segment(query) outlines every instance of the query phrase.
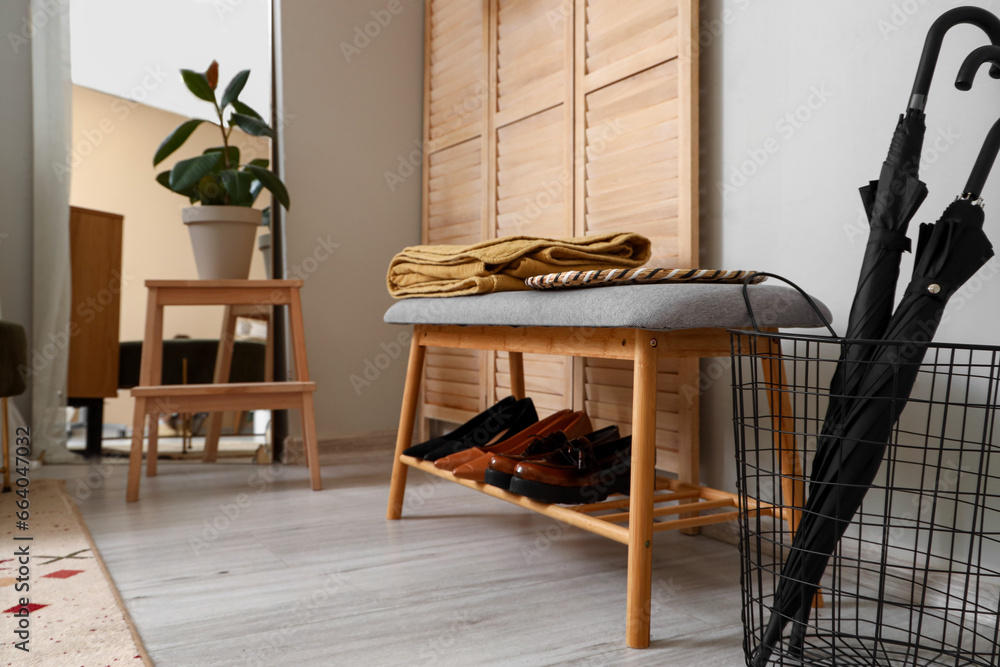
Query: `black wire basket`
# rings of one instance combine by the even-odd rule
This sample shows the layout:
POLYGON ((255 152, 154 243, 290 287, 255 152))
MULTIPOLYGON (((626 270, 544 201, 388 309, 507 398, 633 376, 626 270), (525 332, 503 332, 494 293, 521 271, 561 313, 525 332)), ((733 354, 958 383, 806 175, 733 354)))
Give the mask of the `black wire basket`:
MULTIPOLYGON (((894 666, 1000 666, 1000 467, 998 403, 1000 391, 1000 347, 932 344, 920 365, 917 383, 894 430, 875 480, 827 565, 808 620, 797 629, 800 641, 790 641, 792 622, 775 646, 767 665, 894 666)), ((801 519, 817 444, 827 412, 830 382, 844 347, 886 344, 817 336, 731 331, 734 408, 741 520, 740 537, 744 649, 750 666, 775 606, 775 593, 782 567, 792 550, 792 527, 801 519)))

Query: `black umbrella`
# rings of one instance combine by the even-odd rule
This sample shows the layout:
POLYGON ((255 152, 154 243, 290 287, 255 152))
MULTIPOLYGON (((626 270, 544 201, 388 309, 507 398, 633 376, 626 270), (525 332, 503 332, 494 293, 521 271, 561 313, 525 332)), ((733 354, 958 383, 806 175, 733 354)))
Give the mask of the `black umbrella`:
MULTIPOLYGON (((950 205, 937 223, 921 225, 913 277, 888 327, 885 338, 886 344, 876 346, 860 384, 857 399, 849 401, 845 411, 842 437, 837 439, 835 454, 825 468, 815 471, 810 484, 809 499, 789 556, 782 569, 782 580, 776 592, 776 601, 790 597, 781 588, 791 588, 793 601, 784 610, 784 614, 794 614, 796 622, 790 641, 792 651, 801 650, 812 599, 835 547, 851 522, 879 470, 893 427, 906 405, 928 347, 936 332, 950 297, 993 256, 993 249, 983 230, 983 210, 980 204, 962 197, 950 205)), ((785 619, 775 614, 770 622, 783 627, 785 619)))
MULTIPOLYGON (((910 241, 906 234, 910 222, 927 195, 926 185, 917 178, 926 125, 924 109, 945 34, 954 26, 964 23, 976 25, 986 32, 993 44, 1000 44, 1000 18, 979 7, 958 7, 944 13, 934 22, 926 37, 906 113, 900 116, 879 179, 862 188, 861 195, 871 227, 845 337, 854 340, 878 340, 885 334, 892 312, 902 252, 910 250, 910 241)), ((830 386, 831 397, 822 436, 837 437, 837 425, 843 423, 844 397, 857 395, 857 387, 872 349, 865 345, 847 345, 844 349, 830 386)), ((831 442, 820 442, 813 467, 825 467, 833 450, 831 442)), ((990 75, 1000 79, 1000 67, 994 65, 990 75)))
MULTIPOLYGON (((993 249, 983 230, 983 211, 980 203, 964 196, 949 206, 938 223, 921 225, 913 277, 888 327, 884 345, 877 345, 860 384, 858 397, 846 405, 842 438, 837 438, 837 452, 824 469, 814 471, 807 506, 783 568, 775 596, 775 606, 764 637, 753 658, 754 666, 765 666, 787 622, 793 618, 797 621, 790 640, 791 651, 800 653, 811 603, 830 558, 861 504, 878 471, 893 427, 907 403, 923 358, 941 320, 946 305, 951 296, 993 256, 993 249)), ((996 134, 1000 139, 1000 122, 996 134)))
MULTIPOLYGON (((893 427, 906 404, 928 346, 937 329, 947 300, 994 255, 992 248, 982 229, 983 214, 979 196, 1000 147, 1000 120, 991 131, 977 161, 964 194, 948 208, 937 224, 921 226, 913 278, 884 332, 885 345, 850 346, 872 350, 867 356, 863 350, 849 358, 846 350, 831 386, 831 404, 814 461, 807 503, 776 589, 772 614, 752 661, 756 667, 765 666, 788 621, 797 620, 789 642, 793 653, 801 653, 811 603, 833 551, 854 516, 879 469, 893 427)), ((956 85, 971 81, 978 67, 987 60, 1000 65, 1000 48, 984 47, 968 57, 956 85)), ((895 277, 888 295, 890 309, 895 286, 895 277)), ((879 289, 879 284, 869 283, 868 289, 879 289)))

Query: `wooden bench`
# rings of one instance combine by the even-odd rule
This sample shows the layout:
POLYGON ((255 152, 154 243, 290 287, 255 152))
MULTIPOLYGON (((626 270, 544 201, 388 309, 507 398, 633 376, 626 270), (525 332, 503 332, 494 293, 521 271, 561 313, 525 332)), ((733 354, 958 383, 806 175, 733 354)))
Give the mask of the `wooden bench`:
MULTIPOLYGON (((414 468, 628 545, 626 640, 629 647, 646 648, 649 644, 653 533, 671 530, 697 531, 700 526, 733 520, 738 514, 738 497, 733 493, 699 485, 698 442, 682 443, 677 480, 655 476, 656 389, 657 361, 662 358, 729 357, 731 330, 750 326, 740 285, 644 285, 544 292, 507 292, 472 297, 413 299, 398 302, 387 311, 384 321, 414 326, 391 478, 387 519, 401 519, 408 468, 414 468), (523 353, 564 355, 633 361, 631 494, 588 505, 564 506, 540 503, 492 486, 461 479, 426 462, 401 454, 411 445, 426 348, 432 347, 504 351, 509 352, 512 394, 524 398, 523 353)), ((802 297, 789 288, 759 284, 748 289, 761 328, 821 326, 821 322, 802 297)), ((779 389, 784 383, 780 349, 774 349, 774 363, 764 364, 765 379, 776 389, 768 394, 768 401, 780 402, 779 389)), ((802 470, 793 453, 781 459, 786 468, 802 470)), ((778 417, 791 414, 790 406, 777 404, 771 410, 778 417)), ((804 490, 788 488, 784 491, 801 500, 804 490)), ((773 514, 771 505, 746 509, 773 514)), ((794 529, 795 515, 782 515, 794 529)), ((787 444, 779 441, 775 445, 784 450, 787 444)))

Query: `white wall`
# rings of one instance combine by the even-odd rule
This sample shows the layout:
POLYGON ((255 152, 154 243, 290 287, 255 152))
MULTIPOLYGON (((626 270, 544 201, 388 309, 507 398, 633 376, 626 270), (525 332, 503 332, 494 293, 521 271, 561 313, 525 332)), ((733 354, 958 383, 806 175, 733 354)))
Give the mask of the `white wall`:
MULTIPOLYGON (((16 322, 25 327, 31 341, 32 307, 32 239, 33 215, 32 194, 33 190, 32 79, 31 44, 19 44, 17 50, 6 44, 0 51, 0 79, 3 83, 5 93, 0 96, 0 116, 4 129, 4 147, 0 155, 0 199, 3 203, 4 212, 0 222, 0 312, 3 318, 16 322)), ((18 34, 29 14, 30 0, 9 0, 0 4, 0 25, 18 34)), ((30 388, 25 394, 13 399, 24 415, 30 417, 30 388)))
MULTIPOLYGON (((816 0, 705 0, 702 4, 701 118, 702 240, 703 266, 766 270, 786 275, 831 306, 839 334, 844 332, 867 234, 857 188, 878 176, 898 114, 905 109, 927 28, 942 12, 959 3, 918 0, 871 0, 864 2, 820 2, 816 0), (784 118, 798 112, 805 120, 796 127, 784 118), (761 149, 778 148, 763 161, 761 149), (752 174, 744 180, 733 176, 741 170, 752 174), (746 163, 755 153, 762 166, 746 163), (725 182, 737 188, 724 196, 725 182)), ((959 63, 971 49, 988 42, 979 29, 961 25, 948 34, 930 94, 922 176, 931 192, 913 224, 935 221, 948 203, 961 191, 987 132, 1000 115, 1000 84, 982 71, 973 90, 963 94, 952 86, 959 63)), ((704 396, 702 407, 702 472, 705 483, 730 490, 735 484, 728 363, 725 371, 704 396)), ((1000 281, 986 279, 979 290, 939 331, 939 341, 1000 344, 1000 281)), ((986 188, 987 232, 1000 248, 1000 168, 986 188)), ((974 0, 969 3, 1000 12, 998 1, 974 0)), ((901 290, 912 267, 912 255, 905 256, 901 290)), ((983 275, 994 276, 998 265, 996 259, 983 275)), ((714 362, 702 362, 706 374, 714 362)))
POLYGON ((340 437, 396 428, 406 364, 406 347, 396 343, 404 328, 382 324, 382 315, 391 302, 384 280, 390 257, 401 248, 420 242, 420 169, 390 192, 383 173, 396 170, 400 157, 418 149, 422 131, 423 6, 415 0, 356 0, 350 3, 319 0, 286 0, 281 3, 280 84, 283 90, 282 146, 285 178, 293 203, 287 218, 287 265, 290 277, 306 277, 303 300, 311 379, 318 383, 316 418, 319 438, 340 437), (351 375, 363 379, 367 363, 387 366, 384 370, 369 370, 370 384, 354 386, 351 375), (375 35, 353 47, 356 29, 375 35), (383 351, 383 345, 400 355, 393 359, 383 351))
POLYGON ((194 97, 185 87, 178 72, 181 68, 204 71, 215 58, 220 63, 220 86, 224 87, 238 71, 250 68, 252 75, 240 99, 270 119, 271 97, 270 0, 165 0, 137 2, 133 0, 73 0, 70 4, 73 80, 75 84, 187 116, 212 118, 212 106, 194 97))

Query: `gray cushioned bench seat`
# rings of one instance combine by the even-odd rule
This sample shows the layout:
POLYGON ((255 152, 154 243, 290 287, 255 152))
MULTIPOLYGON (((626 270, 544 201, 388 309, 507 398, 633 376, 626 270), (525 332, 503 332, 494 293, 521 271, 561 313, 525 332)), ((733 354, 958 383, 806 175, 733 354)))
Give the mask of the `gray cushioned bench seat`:
MULTIPOLYGON (((474 296, 439 298, 413 298, 398 301, 387 310, 383 320, 388 323, 407 324, 632 328, 662 331, 701 328, 739 328, 751 326, 740 285, 686 284, 657 284, 543 291, 500 292, 474 296)), ((762 284, 748 287, 751 301, 759 327, 808 328, 823 326, 821 320, 801 295, 791 288, 781 285, 762 284)), ((825 316, 831 319, 828 308, 816 301, 825 316)))

